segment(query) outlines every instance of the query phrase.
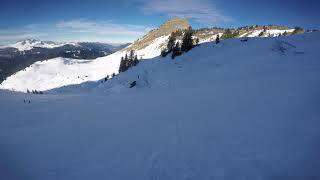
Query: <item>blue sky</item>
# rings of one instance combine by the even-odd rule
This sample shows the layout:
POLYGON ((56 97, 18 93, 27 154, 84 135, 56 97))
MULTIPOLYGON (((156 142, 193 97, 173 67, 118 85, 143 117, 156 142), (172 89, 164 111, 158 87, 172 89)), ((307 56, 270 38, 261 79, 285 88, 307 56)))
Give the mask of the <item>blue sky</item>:
POLYGON ((314 0, 269 0, 267 1, 257 0, 153 0, 45 0, 1 0, 0 5, 0 44, 8 44, 22 39, 33 38, 44 40, 65 41, 95 41, 113 43, 123 43, 133 41, 170 18, 178 16, 188 18, 194 28, 215 26, 228 27, 236 27, 255 24, 275 24, 291 26, 301 26, 305 28, 320 28, 320 12, 318 9, 320 6, 320 1, 314 0))

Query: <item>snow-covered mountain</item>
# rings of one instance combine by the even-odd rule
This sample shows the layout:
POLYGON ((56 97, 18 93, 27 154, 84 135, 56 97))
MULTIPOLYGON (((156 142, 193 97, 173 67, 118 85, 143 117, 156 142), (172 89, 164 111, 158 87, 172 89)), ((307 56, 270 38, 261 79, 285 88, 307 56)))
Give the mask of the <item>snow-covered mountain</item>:
POLYGON ((5 46, 0 49, 0 69, 3 71, 0 71, 0 83, 9 76, 26 68, 34 63, 49 59, 61 57, 64 58, 69 58, 87 60, 96 59, 96 58, 105 56, 113 53, 124 48, 128 44, 122 45, 114 45, 103 43, 89 42, 67 43, 60 43, 45 41, 33 40, 29 39, 29 40, 20 41, 12 45, 5 46))
POLYGON ((58 43, 50 41, 42 41, 34 39, 28 39, 20 41, 19 41, 16 43, 9 45, 0 47, 1 48, 15 48, 20 51, 28 51, 34 48, 45 48, 50 49, 64 46, 65 45, 69 45, 78 46, 78 44, 76 43, 58 43))
POLYGON ((13 44, 6 45, 2 46, 0 46, 0 49, 10 48, 14 48, 18 51, 29 51, 36 48, 52 49, 61 47, 65 46, 82 47, 91 47, 92 49, 96 49, 96 48, 112 50, 114 52, 128 46, 128 44, 120 44, 116 45, 104 43, 94 42, 59 42, 47 41, 43 41, 35 39, 28 39, 20 41, 19 41, 13 44))
MULTIPOLYGON (((60 87, 73 84, 79 84, 88 81, 96 81, 106 77, 107 76, 111 76, 113 73, 118 74, 119 65, 122 56, 123 56, 127 53, 124 49, 123 51, 119 51, 110 55, 92 60, 82 60, 66 58, 60 58, 62 57, 37 62, 33 64, 25 69, 16 73, 12 76, 8 77, 5 81, 1 83, 0 88, 26 92, 28 90, 40 90, 42 91, 60 87)), ((153 58, 160 55, 161 45, 165 43, 169 37, 165 36, 156 39, 148 46, 144 48, 137 51, 136 52, 139 57, 143 56, 145 58, 153 58)))
MULTIPOLYGON (((282 180, 319 179, 320 158, 319 154, 320 98, 320 33, 308 33, 295 36, 268 38, 248 38, 248 42, 238 39, 228 39, 217 44, 209 42, 196 47, 173 60, 169 57, 164 58, 158 57, 142 61, 136 66, 106 82, 90 82, 58 89, 39 95, 4 91, 0 91, 0 168, 0 179, 21 180, 50 180, 57 179, 80 180, 103 180, 107 179, 116 180, 237 180, 241 179, 252 180, 282 180), (130 89, 127 85, 136 80, 136 86, 130 89)), ((92 69, 88 72, 93 73, 96 77, 106 75, 118 66, 119 52, 89 64, 92 69), (110 69, 106 68, 110 60, 110 69)), ((68 61, 58 68, 72 67, 75 63, 79 71, 83 70, 79 63, 68 61)), ((47 79, 54 77, 48 73, 47 79)), ((37 68, 42 69, 40 63, 37 68)), ((52 62, 48 61, 46 67, 52 62)))
POLYGON ((166 45, 169 35, 173 32, 180 29, 185 29, 189 27, 189 25, 185 19, 176 19, 166 22, 157 29, 152 31, 142 38, 136 41, 128 47, 113 54, 103 57, 88 61, 89 60, 81 60, 66 58, 57 58, 40 61, 35 63, 21 71, 20 71, 9 77, 3 82, 1 83, 0 88, 26 92, 28 90, 47 90, 73 84, 79 84, 88 81, 95 81, 112 75, 113 73, 118 74, 118 71, 121 58, 131 50, 135 51, 139 58, 149 59, 160 55, 162 48, 166 45))
MULTIPOLYGON (((166 47, 170 34, 179 30, 183 31, 189 27, 190 25, 186 19, 176 18, 163 23, 159 28, 153 30, 127 47, 113 54, 89 61, 85 60, 80 60, 60 57, 37 62, 7 78, 5 81, 0 84, 0 88, 14 90, 18 91, 37 90, 43 91, 73 84, 78 84, 89 81, 96 81, 112 75, 113 73, 117 74, 119 67, 121 58, 133 49, 140 59, 148 59, 156 57, 160 55, 162 49, 166 47)), ((260 26, 256 26, 252 27, 240 28, 229 31, 233 33, 235 38, 250 37, 276 37, 285 34, 289 35, 295 31, 295 29, 289 29, 285 27, 270 26, 266 27, 260 26)), ((223 40, 224 36, 229 30, 221 28, 210 28, 208 29, 202 29, 195 31, 194 38, 198 38, 200 43, 215 41, 218 34, 223 40)), ((178 41, 182 39, 182 35, 181 37, 177 37, 178 41)), ((36 42, 32 44, 37 44, 36 42)))

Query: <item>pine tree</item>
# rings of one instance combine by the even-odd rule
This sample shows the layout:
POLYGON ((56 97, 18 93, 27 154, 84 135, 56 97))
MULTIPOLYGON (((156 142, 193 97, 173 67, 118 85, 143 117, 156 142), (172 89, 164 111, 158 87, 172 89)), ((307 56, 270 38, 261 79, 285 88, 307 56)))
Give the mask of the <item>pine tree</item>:
POLYGON ((126 54, 124 59, 122 56, 119 69, 119 73, 122 72, 123 72, 127 71, 130 67, 138 65, 139 62, 138 57, 134 52, 132 49, 129 54, 129 58, 127 54, 126 54))
POLYGON ((193 35, 193 31, 191 27, 190 27, 185 31, 182 41, 181 50, 185 52, 187 52, 193 48, 193 41, 192 37, 193 35))
POLYGON ((168 54, 166 49, 164 47, 161 51, 161 55, 162 57, 166 57, 167 55, 168 54))
POLYGON ((127 59, 127 55, 126 58, 121 57, 120 65, 119 69, 119 73, 122 72, 126 71, 125 70, 125 66, 127 65, 125 65, 127 60, 124 59, 127 59))
POLYGON ((266 33, 267 31, 267 27, 265 26, 263 26, 263 32, 266 33))
POLYGON ((181 51, 180 44, 181 43, 177 42, 174 47, 172 51, 172 57, 171 58, 173 59, 177 56, 181 55, 181 51))
POLYGON ((137 66, 139 62, 137 55, 136 54, 133 62, 133 66, 137 66))
POLYGON ((170 53, 173 49, 175 45, 176 37, 174 33, 172 32, 170 36, 168 41, 167 48, 168 53, 170 53))
POLYGON ((131 50, 129 56, 129 60, 134 60, 134 52, 135 51, 131 50))
POLYGON ((199 44, 199 38, 196 38, 195 42, 197 47, 199 44))

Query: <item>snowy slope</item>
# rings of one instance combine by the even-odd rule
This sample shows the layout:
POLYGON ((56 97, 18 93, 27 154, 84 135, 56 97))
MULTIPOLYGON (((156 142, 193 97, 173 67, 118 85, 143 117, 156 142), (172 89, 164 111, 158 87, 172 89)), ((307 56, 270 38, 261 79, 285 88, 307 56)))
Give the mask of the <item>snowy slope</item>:
POLYGON ((103 180, 107 179, 118 180, 213 180, 258 180, 283 179, 298 180, 305 179, 316 180, 320 178, 320 159, 319 155, 320 79, 320 32, 296 36, 276 38, 251 39, 247 42, 242 42, 238 39, 226 40, 217 45, 205 43, 173 61, 169 58, 157 58, 142 62, 137 66, 105 83, 86 83, 76 88, 72 86, 53 91, 53 94, 37 95, 0 91, 0 179, 21 180, 54 180, 58 179, 79 180, 103 180), (130 89, 126 85, 133 80, 137 80, 137 87, 130 89))
MULTIPOLYGON (((0 89, 6 89, 25 92, 28 90, 48 90, 74 84, 78 84, 89 81, 96 81, 114 73, 117 74, 121 56, 123 56, 129 52, 120 51, 111 55, 91 61, 57 58, 35 63, 23 70, 9 77, 0 85, 0 89)), ((136 52, 139 58, 148 59, 153 58, 160 55, 161 51, 166 45, 169 35, 157 37, 152 41, 150 41, 149 45, 141 49, 136 52)), ((24 50, 29 50, 35 47, 41 47, 52 48, 65 45, 66 44, 32 40, 26 40, 17 43, 11 46, 23 51, 24 50)), ((294 29, 285 30, 269 29, 264 34, 262 37, 276 37, 285 32, 292 33, 294 29)), ((218 34, 220 37, 224 34, 222 32, 217 34, 213 34, 207 38, 200 39, 200 44, 215 41, 218 34)), ((238 37, 258 37, 263 30, 255 30, 241 35, 238 37)), ((127 49, 133 46, 133 44, 127 48, 127 49)))
POLYGON ((218 37, 222 37, 223 33, 217 33, 219 34, 215 34, 210 37, 206 39, 201 39, 199 42, 200 44, 203 43, 215 41, 218 35, 220 36, 218 37))
MULTIPOLYGON (((151 59, 141 61, 139 66, 135 67, 127 72, 121 74, 107 83, 87 83, 81 84, 81 88, 68 87, 55 90, 58 91, 85 91, 89 88, 95 92, 114 92, 131 91, 127 87, 130 82, 137 81, 138 88, 177 88, 194 87, 199 83, 203 86, 213 86, 209 83, 204 85, 203 82, 209 82, 216 78, 205 74, 218 73, 212 69, 219 71, 224 69, 219 66, 235 66, 249 76, 250 73, 254 74, 256 72, 245 72, 252 69, 252 71, 266 71, 266 76, 260 77, 267 79, 270 74, 268 71, 276 71, 272 68, 279 68, 283 70, 289 71, 288 74, 295 70, 295 68, 302 68, 302 70, 317 69, 319 65, 312 65, 318 63, 317 58, 320 54, 316 49, 319 45, 320 33, 314 33, 310 35, 304 35, 283 37, 271 38, 251 38, 246 42, 242 42, 238 39, 231 39, 222 41, 217 46, 213 43, 204 43, 194 49, 189 53, 183 55, 176 60, 172 61, 169 55, 167 58, 158 57, 151 59), (309 62, 304 59, 311 59, 309 62), (199 77, 202 80, 199 82, 199 77), (202 66, 209 66, 205 68, 202 66), (266 68, 261 70, 259 68, 266 68), (193 79, 192 83, 189 82, 193 79)), ((230 68, 228 72, 222 75, 231 76, 234 69, 230 68)), ((279 78, 275 73, 271 79, 279 78)), ((286 73, 281 71, 278 73, 286 73)), ((257 75, 261 75, 261 72, 257 75)), ((236 75, 234 78, 238 78, 236 75)))
MULTIPOLYGON (((110 76, 114 73, 118 73, 121 57, 125 55, 128 52, 120 51, 102 58, 98 58, 94 60, 81 60, 61 58, 50 59, 45 61, 35 63, 23 70, 9 77, 0 85, 0 89, 6 89, 26 92, 28 90, 38 90, 42 91, 60 87, 73 84, 79 84, 83 82, 90 81, 96 81, 104 78, 109 75, 110 76)), ((152 58, 160 55, 161 50, 162 46, 166 43, 168 36, 164 36, 154 40, 149 46, 136 52, 138 55, 138 57, 142 57, 146 59, 152 58)))

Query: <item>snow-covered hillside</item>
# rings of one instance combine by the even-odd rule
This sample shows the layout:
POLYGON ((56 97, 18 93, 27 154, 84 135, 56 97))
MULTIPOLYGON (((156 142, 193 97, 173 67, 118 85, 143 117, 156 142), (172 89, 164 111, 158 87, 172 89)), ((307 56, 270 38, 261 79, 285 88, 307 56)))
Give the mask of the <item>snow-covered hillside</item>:
MULTIPOLYGON (((127 47, 113 54, 92 60, 81 60, 81 57, 85 57, 85 53, 79 56, 80 50, 66 51, 66 53, 71 53, 69 57, 75 58, 77 59, 58 58, 50 59, 43 61, 38 61, 26 68, 18 72, 13 71, 9 77, 5 76, 6 79, 0 85, 0 89, 5 89, 25 92, 28 90, 34 90, 43 91, 70 85, 78 84, 90 81, 96 81, 112 75, 113 73, 117 74, 119 68, 121 57, 123 56, 131 50, 135 50, 139 58, 146 59, 150 59, 159 56, 162 49, 166 47, 166 44, 171 33, 179 30, 183 30, 189 27, 189 22, 185 19, 176 18, 166 22, 158 28, 150 32, 127 47), (73 54, 74 52, 78 52, 78 54, 73 54)), ((284 34, 290 35, 295 29, 287 29, 283 27, 280 30, 275 27, 268 26, 265 30, 261 27, 249 28, 245 29, 240 29, 235 37, 241 38, 246 37, 277 37, 284 34)), ((66 45, 67 44, 33 40, 25 40, 10 46, 21 50, 19 51, 29 50, 36 47, 53 48, 66 45)), ((223 39, 223 35, 226 30, 222 28, 218 29, 212 29, 198 30, 193 37, 198 38, 200 44, 215 41, 218 34, 223 39)), ((90 45, 87 43, 77 43, 73 46, 90 45)), ((103 52, 102 56, 111 52, 103 52)), ((100 54, 91 58, 100 57, 101 56, 100 54)), ((177 41, 180 41, 182 37, 179 37, 177 41)), ((92 50, 89 46, 89 52, 92 50)))
MULTIPOLYGON (((56 58, 37 62, 9 77, 0 85, 0 89, 6 89, 25 92, 28 90, 47 90, 73 84, 78 84, 89 81, 96 81, 111 75, 114 73, 118 73, 121 57, 129 52, 120 51, 110 55, 92 60, 82 60, 62 58, 56 58)), ((140 50, 136 51, 137 55, 145 59, 149 59, 160 55, 161 50, 167 41, 168 36, 164 36, 156 39, 148 46, 140 50)))
POLYGON ((229 80, 219 77, 222 75, 228 77, 234 77, 235 84, 242 79, 237 80, 239 74, 243 73, 248 78, 257 79, 256 75, 262 76, 258 78, 266 79, 274 79, 281 78, 281 73, 289 75, 292 72, 293 79, 300 78, 294 75, 294 71, 300 68, 308 74, 310 69, 318 70, 318 58, 320 54, 317 49, 320 44, 320 33, 313 33, 295 36, 270 38, 251 38, 246 41, 242 41, 242 39, 232 39, 221 41, 220 45, 213 42, 204 43, 197 47, 187 54, 184 54, 176 60, 171 60, 171 55, 166 58, 158 57, 141 61, 139 65, 130 70, 119 75, 105 83, 98 82, 84 83, 80 85, 57 89, 52 92, 83 91, 92 90, 96 92, 104 92, 131 91, 127 88, 130 82, 137 81, 137 88, 177 88, 196 87, 199 82, 202 86, 216 86, 210 83, 214 79, 218 78, 217 80, 222 81, 229 80), (224 72, 217 77, 213 75, 221 71, 224 72), (226 69, 225 66, 232 67, 226 69), (270 73, 274 70, 274 74, 270 73), (276 70, 279 70, 278 75, 276 70))
POLYGON ((319 140, 320 112, 320 33, 311 33, 297 36, 274 38, 255 38, 245 42, 235 39, 223 41, 219 44, 206 43, 173 60, 169 58, 159 58, 143 61, 137 66, 106 82, 94 82, 57 89, 48 94, 38 95, 4 91, 0 91, 0 179, 21 180, 55 180, 59 179, 78 180, 129 180, 237 180, 241 179, 252 180, 290 180, 299 180, 303 179, 316 180, 320 178, 319 140), (128 82, 137 81, 137 86, 128 89, 128 82))
POLYGON ((262 37, 276 37, 281 36, 286 33, 290 33, 294 32, 295 29, 280 30, 278 29, 269 29, 264 32, 264 30, 256 30, 245 33, 239 36, 240 37, 259 37, 260 34, 263 33, 261 36, 262 37))

